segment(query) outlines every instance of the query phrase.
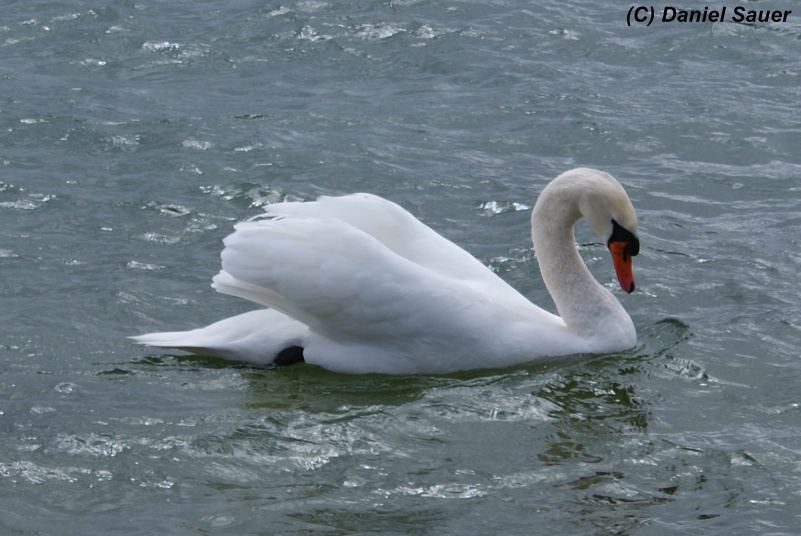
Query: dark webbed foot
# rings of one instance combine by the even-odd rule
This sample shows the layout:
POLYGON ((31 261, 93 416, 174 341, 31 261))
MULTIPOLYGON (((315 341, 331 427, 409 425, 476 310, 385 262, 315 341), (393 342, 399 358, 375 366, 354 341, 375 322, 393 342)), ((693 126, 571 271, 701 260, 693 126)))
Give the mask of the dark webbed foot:
POLYGON ((297 346, 290 346, 279 352, 275 357, 273 361, 273 366, 287 366, 304 362, 303 351, 303 347, 297 346))

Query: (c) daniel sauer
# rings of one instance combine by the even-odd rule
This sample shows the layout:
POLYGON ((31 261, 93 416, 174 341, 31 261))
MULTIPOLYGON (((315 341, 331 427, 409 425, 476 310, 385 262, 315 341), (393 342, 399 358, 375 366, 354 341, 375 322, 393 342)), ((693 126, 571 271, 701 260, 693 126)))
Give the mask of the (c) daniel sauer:
MULTIPOLYGON (((710 9, 706 7, 702 10, 690 10, 678 9, 671 6, 667 6, 663 9, 661 22, 724 22, 726 18, 727 7, 724 6, 719 9, 710 9)), ((731 22, 739 23, 743 22, 748 23, 786 22, 793 10, 751 10, 741 6, 736 6, 733 10, 733 14, 731 18, 731 22)))

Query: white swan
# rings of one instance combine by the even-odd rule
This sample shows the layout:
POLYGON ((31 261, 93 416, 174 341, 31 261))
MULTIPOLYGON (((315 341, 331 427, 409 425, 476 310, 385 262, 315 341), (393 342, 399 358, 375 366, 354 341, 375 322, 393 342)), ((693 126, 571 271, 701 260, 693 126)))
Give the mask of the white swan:
POLYGON ((532 212, 532 238, 542 276, 561 317, 535 306, 463 249, 448 241, 394 203, 369 194, 319 198, 316 202, 272 204, 263 215, 235 225, 235 232, 225 239, 221 270, 211 285, 219 292, 245 298, 266 307, 190 331, 157 333, 131 337, 138 343, 266 365, 303 361, 337 372, 407 374, 452 372, 469 369, 501 367, 562 355, 622 351, 636 345, 635 326, 618 300, 593 278, 577 252, 572 226, 582 215, 609 248, 620 285, 626 293, 635 290, 630 260, 639 250, 636 213, 622 186, 609 174, 583 167, 564 173, 546 185, 532 212))

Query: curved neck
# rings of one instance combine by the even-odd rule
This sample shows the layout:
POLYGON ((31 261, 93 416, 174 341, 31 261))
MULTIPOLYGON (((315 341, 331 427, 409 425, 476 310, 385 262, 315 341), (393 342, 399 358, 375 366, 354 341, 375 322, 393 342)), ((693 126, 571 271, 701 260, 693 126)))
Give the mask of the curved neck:
POLYGON ((628 315, 614 296, 596 281, 579 255, 575 242, 573 226, 581 216, 578 201, 571 190, 545 188, 532 211, 532 238, 535 252, 543 279, 560 315, 570 331, 579 335, 592 335, 611 327, 610 323, 620 322, 621 314, 630 322, 628 315))

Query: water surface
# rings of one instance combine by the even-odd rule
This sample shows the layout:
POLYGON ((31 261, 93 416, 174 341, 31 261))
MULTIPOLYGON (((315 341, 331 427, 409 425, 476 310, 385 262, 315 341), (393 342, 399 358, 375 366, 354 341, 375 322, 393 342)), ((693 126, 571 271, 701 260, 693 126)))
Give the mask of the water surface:
MULTIPOLYGON (((0 319, 0 528, 10 534, 695 534, 797 534, 800 502, 801 324, 798 289, 801 182, 801 12, 781 24, 705 23, 626 27, 626 7, 609 2, 321 2, 114 2, 104 7, 66 0, 8 3, 0 27, 0 319), (394 200, 486 263, 533 301, 552 309, 530 246, 527 209, 548 179, 579 164, 608 170, 624 183, 639 213, 642 251, 635 261, 638 291, 619 297, 635 321, 641 342, 632 352, 441 377, 340 376, 307 366, 261 371, 149 351, 129 344, 126 335, 199 326, 252 308, 249 304, 210 290, 224 236, 240 221, 276 201, 366 190, 394 200)), ((580 252, 600 282, 616 287, 608 253, 585 226, 577 229, 580 252)), ((751 2, 749 9, 795 9, 789 2, 751 2)))

